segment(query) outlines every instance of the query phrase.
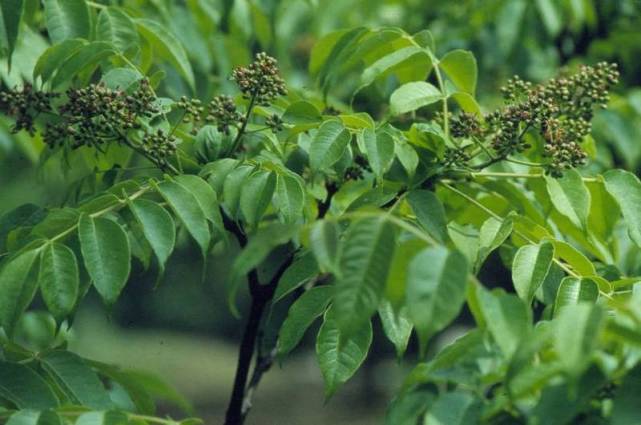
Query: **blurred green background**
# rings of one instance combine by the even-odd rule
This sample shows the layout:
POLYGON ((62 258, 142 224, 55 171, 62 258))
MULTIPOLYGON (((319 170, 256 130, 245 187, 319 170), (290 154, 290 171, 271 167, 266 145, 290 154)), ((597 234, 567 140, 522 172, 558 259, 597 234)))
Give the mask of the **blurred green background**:
MULTIPOLYGON (((453 48, 471 49, 479 63, 478 97, 487 110, 499 104, 498 89, 514 73, 537 82, 549 78, 562 67, 605 60, 617 62, 623 76, 607 110, 598 113, 592 130, 599 150, 591 166, 600 169, 617 165, 639 173, 641 165, 641 0, 286 0, 121 0, 112 2, 160 22, 184 43, 197 76, 197 97, 206 101, 219 92, 234 93, 228 78, 234 66, 248 63, 253 53, 264 50, 278 59, 291 88, 308 93, 316 88, 307 71, 311 49, 319 38, 333 31, 358 26, 397 26, 414 33, 427 28, 433 33, 439 55, 453 48)), ((221 422, 230 391, 243 322, 231 316, 225 302, 224 281, 233 252, 218 252, 209 264, 203 284, 199 254, 184 235, 157 290, 152 279, 143 277, 142 264, 134 264, 132 279, 115 311, 107 312, 94 297, 79 312, 71 338, 71 348, 85 356, 161 374, 195 404, 197 414, 203 416, 208 424, 221 422)), ((366 366, 329 404, 324 404, 321 375, 315 363, 312 337, 288 361, 274 367, 261 383, 248 424, 365 424, 380 423, 386 404, 405 371, 397 367, 392 349, 382 338, 376 339, 366 366)), ((59 206, 82 194, 92 169, 78 164, 64 174, 59 159, 39 160, 42 143, 26 135, 11 135, 9 122, 0 118, 0 214, 28 202, 43 206, 59 206)), ((0 60, 0 80, 10 87, 29 79, 36 56, 48 46, 43 36, 34 31, 22 33, 10 74, 4 60, 0 60)), ((353 107, 377 115, 386 102, 394 82, 379 81, 358 95, 353 107)), ((345 108, 356 80, 346 78, 330 89, 329 103, 345 108)), ((189 90, 168 66, 159 93, 176 98, 189 90)), ((499 261, 491 261, 481 277, 498 286, 509 278, 499 261)), ((441 336, 436 344, 446 342, 465 327, 464 317, 459 328, 441 336)), ((413 358, 411 353, 406 361, 409 369, 413 358)))

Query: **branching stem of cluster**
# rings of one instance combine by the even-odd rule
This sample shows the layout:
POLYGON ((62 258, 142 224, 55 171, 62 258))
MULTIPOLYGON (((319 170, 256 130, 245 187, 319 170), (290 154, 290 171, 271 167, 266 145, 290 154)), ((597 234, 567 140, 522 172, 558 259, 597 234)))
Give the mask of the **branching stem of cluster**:
POLYGON ((253 94, 251 97, 241 126, 236 137, 233 142, 231 148, 230 153, 234 153, 238 148, 241 140, 246 131, 247 126, 256 100, 256 94, 253 94))
MULTIPOLYGON (((482 178, 486 177, 491 178, 528 178, 532 179, 537 178, 544 178, 546 175, 539 173, 530 174, 526 173, 497 172, 469 172, 468 174, 473 178, 482 178)), ((583 182, 597 182, 600 180, 595 177, 582 177, 583 182)))

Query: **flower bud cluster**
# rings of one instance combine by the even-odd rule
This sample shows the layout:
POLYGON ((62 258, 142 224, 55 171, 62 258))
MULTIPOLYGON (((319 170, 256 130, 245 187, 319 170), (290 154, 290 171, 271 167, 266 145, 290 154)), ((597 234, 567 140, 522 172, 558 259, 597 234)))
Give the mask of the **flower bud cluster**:
POLYGON ((512 154, 522 152, 530 147, 523 139, 526 133, 537 131, 544 141, 543 154, 546 159, 547 172, 553 175, 560 175, 565 170, 584 164, 587 157, 581 146, 581 142, 590 131, 595 106, 606 107, 609 97, 609 90, 618 80, 619 74, 616 64, 601 62, 594 66, 582 66, 577 73, 570 75, 563 75, 540 85, 534 85, 517 77, 512 78, 501 91, 507 105, 503 108, 486 115, 482 124, 474 120, 466 113, 452 120, 452 136, 464 138, 474 135, 481 135, 490 140, 491 146, 499 158, 505 158, 512 154))
POLYGON ((265 121, 265 125, 270 128, 273 133, 276 133, 283 130, 284 128, 284 123, 281 118, 281 117, 276 114, 272 114, 271 116, 267 117, 265 121))
POLYGON ((140 145, 140 149, 143 154, 163 169, 168 166, 168 159, 174 155, 176 151, 176 138, 159 129, 154 133, 146 132, 142 138, 140 145))
POLYGON ((15 89, 0 92, 0 111, 9 116, 14 117, 15 123, 11 131, 16 133, 24 129, 32 135, 35 135, 35 118, 42 112, 50 112, 52 109, 52 101, 60 95, 56 93, 51 93, 35 90, 31 84, 26 84, 21 88, 13 88, 15 89))
POLYGON ((245 99, 254 99, 258 105, 269 105, 276 97, 286 95, 287 91, 284 80, 280 76, 276 60, 263 52, 256 54, 255 61, 246 67, 238 67, 233 71, 232 78, 237 84, 245 99))
POLYGON ((206 121, 216 123, 217 129, 224 134, 229 135, 231 127, 235 127, 243 121, 244 117, 238 112, 237 107, 231 96, 225 95, 220 95, 213 98, 209 105, 209 112, 206 118, 206 121))

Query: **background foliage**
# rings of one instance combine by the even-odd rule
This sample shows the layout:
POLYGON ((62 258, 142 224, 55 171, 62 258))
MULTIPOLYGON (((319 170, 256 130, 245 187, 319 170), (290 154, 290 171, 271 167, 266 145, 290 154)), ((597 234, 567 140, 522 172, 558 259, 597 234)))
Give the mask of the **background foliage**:
MULTIPOLYGON (((327 398, 333 395, 366 359, 401 357, 409 373, 386 413, 388 423, 499 423, 566 423, 585 420, 624 424, 637 422, 639 321, 637 303, 640 183, 633 173, 639 172, 641 95, 638 90, 640 5, 635 1, 465 1, 459 2, 383 1, 126 1, 103 4, 76 0, 1 1, 3 57, 0 72, 4 91, 27 82, 56 91, 100 81, 113 88, 132 84, 145 74, 160 100, 145 125, 177 137, 179 177, 164 177, 155 163, 122 144, 48 149, 41 132, 10 134, 14 120, 3 116, 0 126, 1 221, 0 320, 5 332, 0 370, 0 396, 6 409, 1 418, 20 424, 75 420, 79 423, 119 423, 125 410, 129 422, 174 423, 154 418, 156 397, 183 408, 175 417, 191 414, 188 403, 156 377, 81 358, 65 349, 67 326, 90 280, 115 321, 237 337, 242 323, 228 316, 229 309, 246 318, 252 310, 244 276, 257 266, 258 281, 277 283, 257 353, 286 355, 302 341, 316 350, 327 398), (489 112, 502 103, 499 89, 513 74, 538 82, 555 76, 560 68, 601 61, 617 62, 622 77, 605 110, 595 113, 591 137, 583 141, 589 164, 558 179, 542 175, 542 169, 508 162, 451 176, 435 185, 429 177, 452 142, 438 117, 446 93, 450 111, 489 112), (177 125, 194 105, 178 99, 197 97, 205 105, 222 92, 233 96, 243 112, 247 106, 231 77, 234 68, 247 65, 260 50, 276 57, 290 93, 256 109, 243 142, 246 151, 237 159, 223 159, 235 138, 193 121, 177 125), (245 241, 224 231, 226 217, 238 222, 250 237, 245 241), (279 132, 262 131, 274 114, 285 122, 279 132), (455 322, 463 336, 441 350, 454 336, 442 331, 455 322), (304 331, 316 321, 322 324, 306 337, 304 331)), ((518 159, 539 163, 542 153, 533 148, 518 159)), ((258 409, 252 423, 272 423, 258 409)), ((90 315, 106 314, 95 305, 90 315)), ((140 151, 143 139, 131 143, 140 151)))

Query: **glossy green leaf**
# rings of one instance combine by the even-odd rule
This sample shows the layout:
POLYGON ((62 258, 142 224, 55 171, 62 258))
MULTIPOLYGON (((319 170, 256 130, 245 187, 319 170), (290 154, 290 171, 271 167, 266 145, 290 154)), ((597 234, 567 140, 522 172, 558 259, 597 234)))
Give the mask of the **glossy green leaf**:
POLYGON ((103 218, 93 218, 88 215, 83 215, 80 220, 78 230, 81 250, 85 266, 92 280, 94 286, 107 305, 114 305, 128 279, 130 271, 130 248, 129 241, 125 232, 116 222, 103 218))
POLYGON ((376 79, 387 75, 396 68, 403 65, 411 63, 417 67, 426 64, 425 75, 430 68, 428 57, 423 49, 416 46, 408 46, 394 50, 390 53, 382 57, 370 65, 362 72, 360 81, 361 87, 365 87, 373 83, 376 79))
POLYGON ((285 222, 295 222, 301 219, 305 202, 305 190, 298 178, 288 174, 278 174, 277 179, 275 196, 274 200, 277 206, 279 212, 285 222))
POLYGON ((411 82, 403 85, 394 91, 390 98, 391 113, 394 115, 399 115, 413 111, 420 108, 437 102, 442 99, 442 94, 436 87, 429 83, 425 82, 411 82))
POLYGON ((369 321, 354 333, 348 336, 342 333, 330 309, 325 315, 323 323, 319 331, 316 342, 316 354, 325 384, 325 397, 329 398, 348 380, 354 375, 365 359, 372 340, 372 327, 369 321))
POLYGON ((19 408, 24 409, 46 409, 58 406, 59 402, 54 392, 47 382, 28 366, 16 363, 11 363, 0 360, 0 396, 10 401, 19 408))
POLYGON ((478 271, 492 251, 500 247, 512 232, 513 224, 512 220, 508 218, 500 221, 494 217, 490 217, 482 224, 479 234, 479 247, 475 266, 475 270, 478 271))
POLYGON ((209 247, 211 236, 206 216, 195 195, 180 184, 170 181, 165 181, 158 185, 159 192, 171 207, 174 212, 182 222, 189 233, 199 245, 204 257, 209 247))
POLYGON ((441 243, 445 242, 448 238, 445 211, 443 205, 433 192, 425 190, 413 190, 407 194, 407 199, 415 214, 420 225, 434 238, 441 243))
POLYGON ((576 170, 572 169, 566 171, 562 177, 558 178, 554 178, 546 176, 546 184, 547 190, 553 205, 558 211, 565 216, 577 227, 583 229, 587 229, 587 222, 590 209, 590 194, 580 175, 576 170))
POLYGON ((517 348, 521 340, 528 337, 531 327, 531 312, 527 305, 515 295, 497 291, 486 291, 479 286, 477 291, 480 304, 481 310, 490 333, 500 348, 506 358, 510 358, 517 348))
POLYGON ((135 22, 140 33, 151 45, 158 55, 168 61, 179 73, 187 83, 192 90, 195 90, 195 83, 193 71, 184 48, 180 42, 168 29, 157 22, 147 19, 136 19, 135 22))
POLYGON ((12 57, 17 41, 24 8, 24 0, 2 0, 0 3, 0 17, 2 17, 2 27, 4 28, 4 32, 3 36, 6 37, 7 57, 9 65, 10 66, 12 57))
POLYGON ((340 232, 340 226, 334 221, 320 220, 313 223, 309 231, 309 246, 315 257, 318 265, 321 271, 332 273, 336 275, 340 275, 340 269, 339 264, 341 245, 339 244, 340 232))
POLYGON ((219 228, 223 226, 222 217, 220 214, 216 192, 213 189, 205 180, 195 175, 186 174, 175 177, 174 181, 191 193, 195 198, 207 219, 219 228))
POLYGON ((277 349, 280 356, 287 354, 299 344, 310 325, 325 312, 330 302, 333 295, 333 288, 330 286, 321 286, 308 289, 299 299, 294 302, 290 308, 287 316, 279 332, 277 349))
POLYGON ((244 181, 254 170, 254 168, 249 166, 240 166, 240 167, 233 169, 225 179, 223 185, 223 206, 229 215, 236 218, 238 211, 241 193, 244 181))
POLYGON ((101 41, 105 41, 111 43, 120 53, 124 53, 133 48, 137 47, 140 42, 136 26, 132 19, 122 10, 118 8, 110 6, 101 10, 98 16, 96 27, 96 38, 101 41))
POLYGON ((87 412, 79 416, 74 425, 122 425, 130 423, 125 413, 117 411, 96 411, 94 412, 87 412))
POLYGON ((87 70, 96 68, 102 60, 116 54, 112 44, 100 41, 96 41, 82 46, 72 55, 70 56, 61 64, 51 82, 52 87, 57 87, 69 81, 82 72, 87 70))
POLYGON ((531 303, 537 290, 543 282, 550 268, 554 254, 554 246, 548 242, 544 242, 538 245, 526 245, 520 248, 514 257, 512 268, 512 277, 515 289, 520 298, 528 303, 531 303))
POLYGON ((441 246, 426 248, 414 257, 409 266, 407 279, 406 302, 408 309, 408 316, 416 328, 420 343, 421 352, 424 353, 429 338, 449 324, 458 314, 465 300, 468 266, 465 258, 459 251, 451 251, 441 246))
POLYGON ((70 38, 81 38, 88 39, 91 32, 91 22, 88 7, 85 1, 77 0, 43 0, 45 21, 49 36, 54 44, 70 38))
POLYGON ((8 260, 0 270, 0 324, 10 335, 17 320, 32 299, 36 285, 35 279, 31 279, 30 274, 38 255, 37 250, 27 250, 8 260))
POLYGON ((88 44, 87 40, 77 39, 67 39, 48 48, 38 59, 33 70, 33 78, 35 79, 41 77, 43 82, 47 82, 53 77, 55 72, 72 56, 76 54, 82 47, 88 44))
POLYGON ((38 282, 42 295, 44 301, 49 311, 59 320, 64 318, 71 313, 75 305, 79 292, 79 270, 77 260, 73 251, 65 245, 54 242, 46 245, 42 250, 38 282))
POLYGON ((246 179, 243 184, 240 197, 240 210, 246 222, 251 225, 256 225, 260 220, 270 204, 276 187, 277 175, 273 172, 257 171, 246 179))
POLYGON ((434 403, 428 411, 425 417, 424 425, 471 425, 480 423, 481 409, 481 403, 475 396, 470 393, 459 391, 445 392, 437 398, 434 403))
POLYGON ((341 158, 351 139, 351 135, 339 120, 328 120, 321 125, 311 141, 309 153, 310 161, 310 165, 313 170, 327 170, 341 158))
POLYGON ((383 217, 361 219, 352 223, 346 233, 340 258, 340 274, 335 285, 336 290, 333 305, 334 316, 342 333, 348 334, 361 327, 376 312, 384 292, 390 265, 393 256, 395 243, 395 234, 394 227, 383 217))
POLYGON ((424 240, 416 238, 410 238, 412 239, 400 240, 395 248, 388 275, 385 294, 385 298, 391 302, 395 309, 399 308, 404 304, 406 296, 407 276, 409 265, 413 258, 417 254, 427 247, 427 243, 424 240))
POLYGON ((597 284, 594 280, 587 278, 580 279, 573 277, 565 277, 562 281, 558 289, 554 309, 555 316, 559 314, 565 307, 578 304, 582 302, 595 303, 599 296, 599 289, 597 284))
POLYGON ((443 70, 456 86, 460 90, 473 96, 475 93, 478 73, 476 60, 473 54, 468 51, 458 49, 448 52, 439 62, 439 68, 443 70))
POLYGON ((157 257, 159 266, 162 274, 167 260, 171 254, 174 248, 176 238, 175 225, 174 221, 170 214, 162 207, 154 202, 142 199, 137 199, 130 203, 129 207, 138 222, 141 226, 143 234, 157 257))
POLYGON ((371 129, 367 128, 362 132, 363 142, 368 161, 375 175, 380 179, 390 167, 394 158, 394 139, 385 131, 376 132, 371 129))
POLYGON ((555 330, 554 345, 561 363, 566 371, 571 375, 578 376, 588 367, 595 349, 604 322, 604 312, 599 306, 586 303, 580 303, 573 305, 566 305, 554 321, 555 330))
POLYGON ((40 361, 43 367, 52 378, 60 387, 73 403, 89 407, 95 409, 108 409, 114 406, 108 394, 96 373, 77 355, 68 351, 56 350, 48 353, 41 357, 40 361))
POLYGON ((291 265, 287 268, 279 280, 274 295, 274 302, 277 302, 284 298, 319 273, 318 265, 314 256, 311 252, 307 251, 295 259, 291 265))
POLYGON ((637 246, 641 246, 641 181, 633 174, 627 171, 621 170, 610 170, 604 174, 605 184, 606 189, 619 205, 628 229, 629 234, 631 238, 637 246))
POLYGON ((400 309, 397 313, 394 309, 391 303, 383 299, 378 310, 384 332, 387 338, 391 341, 395 348, 398 358, 402 357, 407 348, 413 327, 406 313, 405 309, 400 309))

